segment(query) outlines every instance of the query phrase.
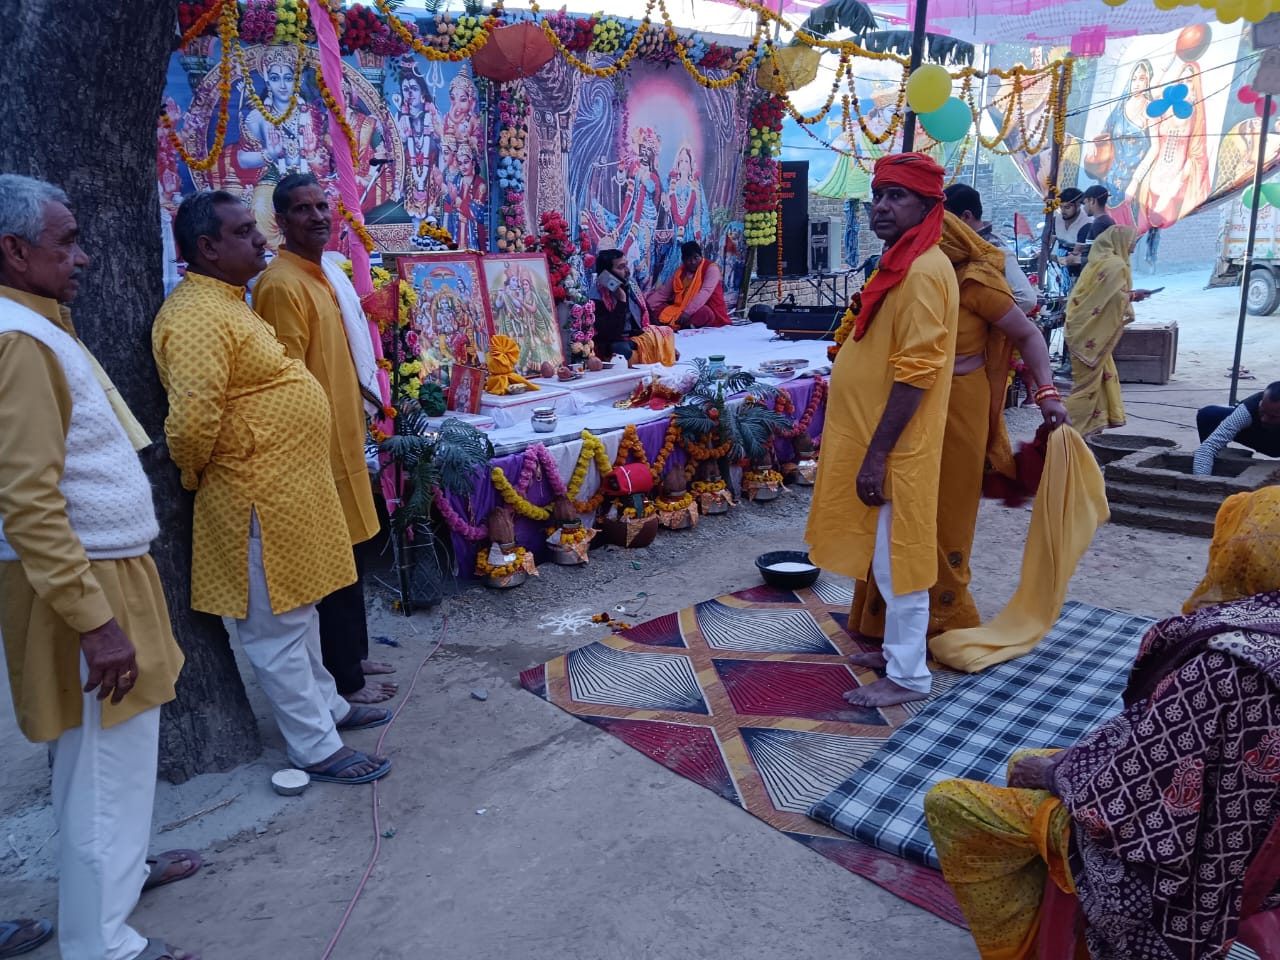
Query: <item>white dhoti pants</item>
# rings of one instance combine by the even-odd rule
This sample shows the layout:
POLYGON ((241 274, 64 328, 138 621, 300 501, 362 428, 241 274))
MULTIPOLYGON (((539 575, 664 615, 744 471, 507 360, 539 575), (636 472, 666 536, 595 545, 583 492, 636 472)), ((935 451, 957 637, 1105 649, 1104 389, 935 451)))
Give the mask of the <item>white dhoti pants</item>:
MULTIPOLYGON (((52 798, 59 835, 59 889, 58 938, 62 960, 130 960, 142 952, 148 941, 126 922, 136 905, 148 870, 146 862, 155 793, 161 708, 155 707, 108 729, 101 728, 101 705, 95 694, 85 694, 81 726, 64 732, 53 744, 52 798)), ((82 678, 87 677, 87 665, 81 660, 82 678)))
POLYGON ((352 706, 338 694, 334 679, 322 663, 318 613, 313 603, 278 614, 273 614, 263 560, 260 526, 254 514, 249 547, 249 592, 246 618, 236 621, 239 640, 271 705, 292 763, 300 767, 313 765, 338 752, 343 746, 335 725, 349 714, 352 706))
POLYGON ((928 693, 933 683, 927 667, 927 632, 929 621, 929 591, 925 590, 900 595, 895 592, 892 579, 891 552, 892 505, 887 503, 879 508, 876 541, 872 564, 874 575, 886 606, 883 650, 887 663, 886 673, 889 679, 909 690, 928 693))

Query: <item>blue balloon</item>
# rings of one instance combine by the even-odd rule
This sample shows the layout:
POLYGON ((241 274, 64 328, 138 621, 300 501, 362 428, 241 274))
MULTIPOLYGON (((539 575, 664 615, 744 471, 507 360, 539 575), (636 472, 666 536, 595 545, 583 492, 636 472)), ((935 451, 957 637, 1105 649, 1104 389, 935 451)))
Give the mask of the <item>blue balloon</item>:
POLYGON ((1160 117, 1170 105, 1163 99, 1157 99, 1147 103, 1146 112, 1149 117, 1156 118, 1160 117))
POLYGON ((1177 118, 1186 120, 1191 117, 1193 112, 1193 108, 1191 104, 1185 100, 1178 100, 1172 104, 1172 111, 1177 118))
POLYGON ((920 122, 931 138, 943 142, 951 142, 963 139, 968 133, 973 121, 973 117, 968 104, 956 97, 950 97, 939 109, 919 116, 920 122))
POLYGON ((1163 96, 1164 99, 1171 101, 1186 100, 1189 91, 1188 86, 1184 83, 1179 83, 1170 86, 1165 89, 1163 96))

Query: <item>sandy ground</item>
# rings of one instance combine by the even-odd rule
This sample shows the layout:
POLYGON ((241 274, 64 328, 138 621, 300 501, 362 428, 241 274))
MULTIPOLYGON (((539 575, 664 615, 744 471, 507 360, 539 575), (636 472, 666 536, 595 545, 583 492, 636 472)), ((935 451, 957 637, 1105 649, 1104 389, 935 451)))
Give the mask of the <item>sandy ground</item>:
MULTIPOLYGON (((371 597, 371 632, 400 642, 375 651, 397 665, 406 705, 384 742, 397 767, 380 788, 381 855, 331 956, 356 960, 434 956, 471 960, 517 955, 535 960, 795 958, 977 957, 968 935, 809 852, 737 808, 518 688, 517 672, 604 634, 585 618, 624 603, 633 623, 759 582, 751 559, 765 550, 801 546, 808 496, 798 490, 771 504, 744 507, 725 518, 707 518, 696 531, 662 536, 646 550, 597 549, 588 568, 544 567, 542 576, 510 594, 468 588, 436 610, 404 619, 381 591, 371 597), (439 652, 423 661, 441 634, 446 613, 449 631, 439 652)), ((267 747, 263 756, 235 771, 158 789, 153 850, 192 846, 205 851, 210 864, 194 878, 147 894, 134 918, 138 928, 218 960, 268 956, 288 960, 321 957, 360 881, 375 841, 370 788, 315 784, 302 798, 279 799, 269 789, 268 775, 286 763, 278 735, 257 697, 267 747), (231 798, 228 804, 172 829, 164 827, 231 798)), ((1126 385, 1131 433, 1166 435, 1191 445, 1195 406, 1226 399, 1238 291, 1201 289, 1208 269, 1156 275, 1168 289, 1139 311, 1141 319, 1178 319, 1182 333, 1177 378, 1168 386, 1126 385)), ((0 915, 53 914, 56 896, 46 751, 22 741, 7 703, 0 705, 0 915)), ((1072 582, 1071 598, 1153 617, 1173 613, 1203 572, 1208 541, 1111 525, 1102 529, 1072 582)), ((1015 588, 1029 512, 984 503, 976 546, 975 591, 985 616, 996 612, 1015 588)), ((1251 318, 1245 362, 1266 384, 1280 326, 1279 318, 1251 318)), ((1037 418, 1033 410, 1012 413, 1014 434, 1028 436, 1037 418)), ((380 730, 350 736, 356 746, 372 748, 380 730)), ((52 944, 30 954, 34 960, 57 957, 52 944)))

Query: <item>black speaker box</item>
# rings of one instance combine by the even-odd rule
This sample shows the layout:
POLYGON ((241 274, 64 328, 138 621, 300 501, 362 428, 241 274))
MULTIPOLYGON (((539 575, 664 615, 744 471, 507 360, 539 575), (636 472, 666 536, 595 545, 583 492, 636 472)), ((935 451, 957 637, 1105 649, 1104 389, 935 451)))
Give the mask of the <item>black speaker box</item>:
POLYGON ((832 340, 844 312, 843 308, 828 306, 803 306, 792 305, 775 307, 766 322, 767 327, 783 338, 793 340, 832 340))

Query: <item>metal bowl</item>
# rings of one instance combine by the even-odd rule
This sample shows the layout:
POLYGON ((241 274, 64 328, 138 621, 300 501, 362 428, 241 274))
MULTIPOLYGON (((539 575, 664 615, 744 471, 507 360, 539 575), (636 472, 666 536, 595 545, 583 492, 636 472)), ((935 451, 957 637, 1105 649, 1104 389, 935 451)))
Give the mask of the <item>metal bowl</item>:
POLYGON ((294 768, 285 768, 275 772, 271 778, 271 784, 274 791, 278 794, 284 796, 292 796, 299 795, 305 791, 310 782, 310 776, 306 771, 294 768))
POLYGON ((756 558, 756 565, 766 583, 778 589, 792 590, 810 587, 818 578, 821 570, 816 566, 812 565, 807 552, 795 551, 774 551, 763 554, 756 558), (781 563, 800 563, 808 565, 809 569, 792 571, 773 570, 770 566, 781 563))

